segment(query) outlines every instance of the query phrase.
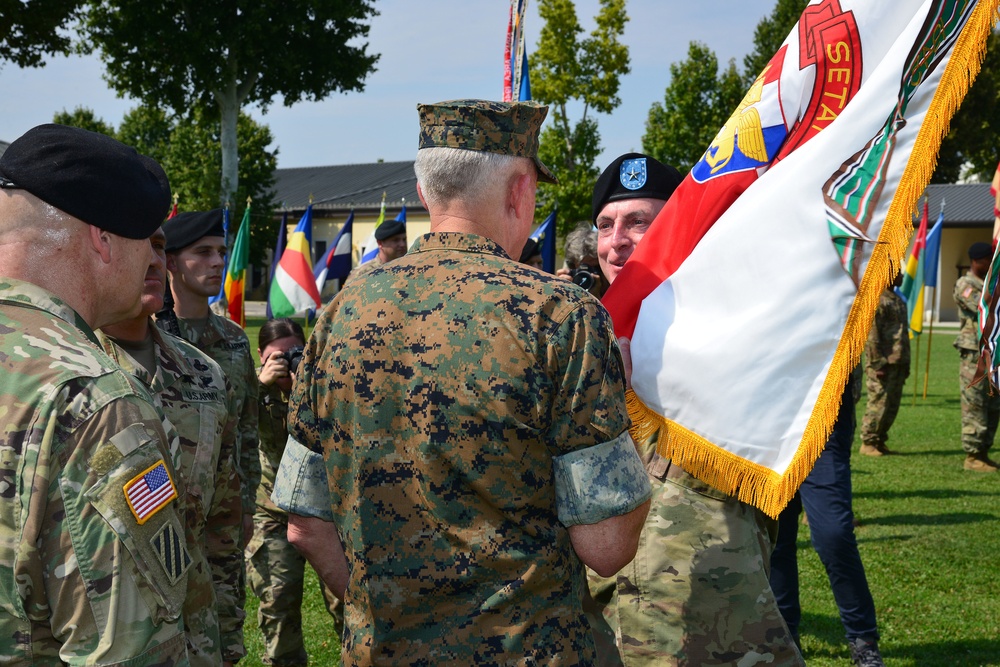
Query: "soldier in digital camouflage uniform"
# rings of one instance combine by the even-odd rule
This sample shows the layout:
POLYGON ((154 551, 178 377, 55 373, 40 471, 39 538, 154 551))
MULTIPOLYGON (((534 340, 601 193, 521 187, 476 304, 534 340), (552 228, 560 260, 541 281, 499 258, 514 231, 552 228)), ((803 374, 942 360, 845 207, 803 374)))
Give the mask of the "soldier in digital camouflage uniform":
POLYGON ((308 344, 290 404, 289 428, 295 439, 324 453, 334 522, 318 541, 298 540, 315 564, 318 554, 329 561, 340 545, 347 552, 330 584, 345 595, 344 663, 357 666, 378 659, 396 664, 590 665, 595 651, 581 603, 586 581, 581 561, 610 576, 633 557, 650 489, 627 429, 621 359, 606 312, 596 300, 569 283, 516 262, 533 222, 536 180, 552 178, 537 159, 538 131, 547 109, 531 103, 510 104, 470 100, 419 106, 422 133, 415 167, 422 199, 430 213, 431 233, 420 238, 406 255, 346 286, 322 313, 308 344))
POLYGON ((147 391, 114 363, 101 348, 93 329, 139 312, 141 283, 152 254, 149 238, 168 210, 170 193, 165 174, 156 162, 104 135, 56 125, 33 128, 10 145, 0 161, 0 405, 5 425, 0 445, 0 662, 10 665, 115 664, 187 666, 182 610, 192 558, 187 549, 179 500, 186 493, 171 464, 161 420, 147 391))
MULTIPOLYGON (((590 571, 591 617, 602 665, 802 665, 801 657, 779 611, 768 580, 770 556, 776 525, 758 510, 698 480, 656 452, 656 435, 639 443, 639 452, 653 488, 652 502, 635 560, 613 578, 603 578, 590 571)), ((681 181, 680 173, 648 156, 630 152, 612 162, 597 181, 592 201, 593 221, 597 228, 597 256, 602 271, 612 283, 653 220, 681 181)))
MULTIPOLYGON (((904 385, 910 371, 910 353, 909 326, 906 304, 890 285, 880 295, 872 327, 866 342, 864 371, 868 396, 866 408, 862 422, 860 453, 871 456, 880 456, 891 453, 886 444, 888 431, 895 419, 901 402, 904 385)), ((896 280, 896 286, 900 281, 900 273, 896 280)))
MULTIPOLYGON (((308 660, 303 640, 302 608, 305 568, 305 559, 287 539, 288 513, 270 500, 275 478, 287 440, 288 399, 295 371, 291 366, 290 354, 297 349, 299 361, 305 341, 302 328, 290 318, 271 319, 261 327, 259 334, 258 355, 262 363, 259 373, 259 430, 261 481, 257 491, 257 508, 254 516, 255 530, 247 549, 248 577, 251 588, 260 601, 257 620, 265 641, 264 663, 272 665, 306 665, 308 660)), ((336 642, 343 631, 343 606, 321 581, 321 587, 327 607, 333 617, 337 638, 331 637, 336 642)))
POLYGON ((345 281, 346 284, 393 260, 406 254, 407 250, 407 241, 405 223, 398 221, 392 220, 384 222, 376 228, 374 236, 379 249, 375 258, 356 267, 352 270, 345 281))
POLYGON ((998 464, 988 457, 1000 419, 1000 395, 991 395, 989 383, 985 380, 973 385, 979 357, 979 343, 978 310, 985 277, 989 268, 992 251, 990 244, 978 242, 969 247, 970 270, 957 280, 954 291, 954 298, 959 310, 961 329, 954 343, 960 354, 960 381, 962 420, 962 447, 966 454, 964 469, 979 472, 997 472, 998 464))
POLYGON ((151 316, 162 308, 165 280, 165 235, 158 229, 151 238, 155 257, 146 274, 140 315, 103 327, 99 337, 109 356, 148 388, 164 415, 164 430, 177 435, 171 446, 172 461, 188 491, 184 504, 192 566, 188 574, 188 591, 184 607, 185 629, 191 666, 216 667, 221 664, 229 665, 244 656, 245 650, 222 652, 222 645, 242 647, 243 610, 238 605, 243 556, 240 546, 241 514, 240 484, 234 463, 235 415, 231 405, 232 393, 218 364, 184 340, 163 332, 152 323, 151 316))
POLYGON ((243 543, 247 542, 251 535, 256 490, 260 480, 260 467, 257 438, 258 418, 257 392, 258 386, 252 353, 247 336, 239 325, 210 311, 208 299, 218 293, 222 283, 226 251, 222 208, 210 211, 181 213, 163 223, 167 239, 167 267, 170 278, 170 290, 166 297, 166 309, 157 315, 157 326, 188 341, 220 365, 233 391, 235 409, 237 413, 236 462, 241 481, 243 505, 243 543))

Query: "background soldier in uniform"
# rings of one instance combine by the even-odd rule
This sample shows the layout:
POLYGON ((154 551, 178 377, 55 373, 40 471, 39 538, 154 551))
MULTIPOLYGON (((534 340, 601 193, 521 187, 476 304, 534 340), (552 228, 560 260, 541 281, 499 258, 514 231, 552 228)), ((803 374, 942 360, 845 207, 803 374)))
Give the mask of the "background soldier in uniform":
POLYGON ((6 426, 0 441, 0 582, 0 661, 9 664, 96 664, 187 665, 182 612, 190 563, 177 497, 185 493, 172 467, 161 422, 147 392, 109 358, 100 347, 93 329, 138 313, 142 282, 152 254, 149 239, 167 213, 171 193, 164 173, 155 161, 104 135, 57 125, 42 125, 29 131, 10 145, 0 160, 0 404, 6 426))
POLYGON ((222 224, 223 216, 222 208, 210 211, 182 213, 164 222, 163 229, 166 235, 167 269, 170 276, 169 292, 166 296, 166 309, 157 315, 157 326, 190 342, 220 365, 234 392, 235 409, 238 414, 236 448, 236 461, 241 480, 243 504, 243 543, 247 543, 252 533, 256 491, 260 478, 257 436, 257 400, 258 384, 252 354, 246 334, 239 325, 210 311, 207 299, 219 293, 225 267, 226 241, 222 224))
POLYGON ((345 284, 385 264, 406 254, 407 248, 406 228, 404 223, 396 220, 382 222, 375 231, 374 236, 379 249, 375 258, 354 268, 345 280, 345 284))
MULTIPOLYGON (((897 415, 905 383, 910 371, 910 351, 909 328, 906 304, 892 286, 888 286, 880 296, 872 327, 866 342, 864 371, 868 396, 861 428, 862 443, 860 453, 871 456, 880 456, 891 453, 886 444, 887 434, 897 415)), ((901 274, 897 274, 894 285, 898 286, 901 281, 901 274)))
MULTIPOLYGON (((768 580, 775 522, 751 507, 697 479, 656 452, 656 435, 638 444, 654 494, 635 560, 611 579, 588 573, 595 612, 591 616, 602 664, 651 665, 802 665, 802 660, 779 611, 768 580)), ((597 257, 608 282, 612 283, 682 178, 676 170, 640 153, 628 153, 613 161, 598 179, 593 196, 593 220, 597 227, 597 257)))
POLYGON ((585 583, 580 561, 609 576, 631 560, 648 504, 649 485, 627 430, 621 358, 605 311, 596 300, 565 281, 517 263, 533 220, 536 182, 552 176, 537 159, 538 133, 547 109, 531 103, 509 104, 471 100, 419 106, 421 129, 416 165, 418 189, 431 217, 431 233, 418 240, 408 254, 346 286, 322 314, 309 342, 290 405, 289 429, 297 440, 324 451, 335 529, 301 542, 312 561, 331 560, 331 543, 346 550, 330 584, 345 597, 344 663, 367 664, 377 656, 401 664, 488 664, 585 665, 594 662, 594 647, 581 603, 585 583))
POLYGON ((966 454, 964 469, 979 472, 997 472, 998 464, 989 458, 988 454, 993 442, 1000 419, 1000 395, 991 394, 989 383, 985 380, 973 385, 979 358, 978 310, 985 277, 989 268, 992 251, 990 244, 978 242, 969 247, 970 270, 956 282, 953 296, 959 309, 961 329, 954 343, 960 354, 960 381, 962 420, 962 447, 966 454))
POLYGON ((151 237, 155 257, 146 274, 142 297, 142 309, 138 316, 103 327, 99 338, 110 356, 151 391, 156 405, 163 411, 165 432, 177 434, 176 446, 170 447, 174 464, 188 492, 183 500, 192 560, 184 609, 185 625, 191 666, 215 667, 232 664, 245 655, 242 630, 244 612, 238 602, 243 559, 240 542, 241 504, 239 478, 234 464, 235 422, 231 391, 219 365, 186 341, 159 330, 150 317, 162 308, 165 282, 165 235, 160 228, 151 237))

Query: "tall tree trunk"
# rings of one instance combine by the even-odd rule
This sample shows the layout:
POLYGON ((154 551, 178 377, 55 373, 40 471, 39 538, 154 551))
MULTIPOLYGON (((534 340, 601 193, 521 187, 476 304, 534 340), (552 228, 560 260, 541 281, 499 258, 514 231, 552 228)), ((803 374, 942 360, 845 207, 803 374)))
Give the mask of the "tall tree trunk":
POLYGON ((236 81, 215 94, 220 111, 222 163, 221 172, 220 205, 224 205, 228 202, 234 205, 233 199, 239 186, 238 166, 239 162, 237 132, 237 124, 240 107, 238 98, 236 81))

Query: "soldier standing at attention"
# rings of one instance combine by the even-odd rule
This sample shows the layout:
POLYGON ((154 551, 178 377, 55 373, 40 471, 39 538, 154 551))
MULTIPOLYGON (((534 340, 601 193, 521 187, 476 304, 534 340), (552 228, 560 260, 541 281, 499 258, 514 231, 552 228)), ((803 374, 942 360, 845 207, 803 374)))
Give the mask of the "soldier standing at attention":
POLYGON ((956 281, 954 296, 960 315, 960 332, 954 343, 960 354, 960 382, 962 421, 962 447, 966 454, 964 469, 976 472, 997 472, 998 464, 989 458, 988 454, 993 443, 1000 417, 1000 395, 991 394, 989 383, 985 381, 972 385, 979 358, 979 341, 978 310, 985 278, 989 268, 993 250, 988 243, 978 242, 969 247, 970 270, 956 281))
POLYGON ((163 307, 165 279, 165 234, 158 228, 151 239, 155 257, 146 273, 142 296, 142 309, 137 316, 103 327, 99 336, 106 351, 123 368, 146 386, 164 415, 164 430, 177 435, 177 447, 172 449, 173 462, 188 492, 183 500, 192 562, 188 575, 188 591, 184 607, 185 629, 191 666, 231 665, 245 655, 242 627, 245 614, 238 604, 240 574, 244 566, 240 541, 242 500, 234 460, 236 414, 232 411, 231 392, 219 365, 192 345, 155 327, 150 317, 163 307))
POLYGON ((166 309, 157 315, 157 325, 166 331, 185 339, 218 363, 234 392, 234 408, 238 416, 235 457, 241 483, 243 506, 243 544, 249 541, 253 528, 254 499, 260 478, 260 464, 258 456, 258 383, 248 337, 239 325, 210 311, 208 300, 219 292, 225 267, 226 241, 224 234, 222 208, 209 211, 181 213, 163 223, 166 240, 167 268, 170 278, 169 292, 166 296, 166 309))
MULTIPOLYGON (((588 572, 594 613, 591 617, 601 665, 743 665, 798 666, 804 664, 777 606, 768 578, 771 548, 776 525, 760 511, 704 483, 657 453, 656 434, 638 444, 654 492, 635 560, 611 579, 588 572)), ((593 193, 592 216, 597 229, 595 253, 602 273, 612 283, 682 179, 678 171, 645 155, 630 152, 614 160, 599 177, 593 193)))
MULTIPOLYGON (((632 559, 648 506, 649 484, 627 429, 622 360, 605 310, 596 299, 567 282, 516 262, 532 226, 537 181, 554 179, 537 157, 538 134, 547 109, 534 104, 466 100, 419 105, 420 137, 415 166, 420 196, 430 214, 431 230, 404 256, 347 285, 322 313, 308 344, 290 404, 289 429, 296 441, 324 452, 333 523, 292 540, 303 550, 345 602, 344 663, 348 666, 390 662, 395 665, 592 665, 596 654, 582 604, 585 564, 608 577, 632 559)), ((279 471, 275 497, 281 497, 283 473, 279 471)))
POLYGON ((158 228, 170 205, 170 187, 157 162, 106 136, 55 124, 33 128, 10 145, 0 160, 0 408, 5 418, 0 444, 0 583, 0 662, 11 665, 99 664, 188 665, 182 611, 190 562, 178 498, 185 493, 171 463, 161 420, 148 393, 103 352, 93 329, 138 314, 143 277, 153 257, 149 237, 158 228))
POLYGON ((389 262, 405 255, 407 251, 406 225, 400 221, 392 220, 383 222, 375 231, 374 235, 378 248, 375 258, 356 267, 352 270, 345 281, 345 284, 389 262))
POLYGON ((908 316, 906 304, 892 287, 901 285, 901 274, 897 274, 894 285, 886 288, 880 296, 873 323, 866 342, 864 371, 868 396, 866 408, 861 426, 861 455, 880 456, 893 453, 886 446, 887 434, 897 415, 901 401, 904 385, 910 371, 910 349, 908 316))

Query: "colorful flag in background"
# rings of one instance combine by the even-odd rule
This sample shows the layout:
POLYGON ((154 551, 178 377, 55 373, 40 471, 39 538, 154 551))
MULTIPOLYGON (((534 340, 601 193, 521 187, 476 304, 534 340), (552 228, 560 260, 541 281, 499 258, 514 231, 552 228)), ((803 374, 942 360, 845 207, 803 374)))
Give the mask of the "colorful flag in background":
POLYGON ((944 218, 942 205, 942 209, 936 222, 927 234, 925 253, 923 264, 924 268, 924 286, 929 288, 938 286, 938 271, 940 255, 941 238, 944 218))
POLYGON ((505 48, 504 83, 503 102, 517 101, 531 100, 530 84, 528 70, 528 62, 524 34, 524 20, 527 8, 527 0, 511 0, 511 9, 505 48))
MULTIPOLYGON (((229 236, 228 235, 230 218, 229 205, 227 204, 223 209, 223 237, 228 245, 229 236)), ((219 293, 209 298, 209 304, 213 304, 226 296, 224 281, 220 288, 219 293)))
POLYGON ((383 192, 380 212, 372 231, 362 247, 362 255, 358 265, 368 262, 375 258, 378 252, 378 248, 375 236, 375 230, 385 221, 385 207, 386 193, 383 192))
POLYGON ((246 325, 244 301, 246 269, 248 264, 249 250, 249 232, 251 207, 248 203, 238 230, 232 251, 230 252, 224 286, 224 291, 228 304, 228 311, 232 320, 242 327, 246 325))
POLYGON ((658 431, 658 451, 701 479, 777 517, 814 465, 831 431, 850 371, 857 365, 882 290, 888 285, 912 233, 911 211, 930 178, 942 135, 979 69, 999 0, 815 0, 660 214, 604 298, 618 335, 630 338, 633 373, 629 408, 638 438, 658 431))
MULTIPOLYGON (((273 253, 269 271, 269 286, 273 284, 275 272, 282 256, 286 243, 288 219, 288 213, 284 212, 279 226, 277 242, 273 253)), ((266 305, 266 315, 268 319, 273 319, 274 317, 269 293, 266 305)))
POLYGON ((320 298, 313 273, 311 255, 312 219, 312 205, 311 203, 290 236, 275 273, 270 289, 270 302, 274 317, 290 317, 303 314, 320 306, 320 298))
POLYGON ((924 315, 925 250, 927 241, 928 205, 925 199, 921 219, 910 256, 906 265, 900 290, 906 301, 910 334, 910 338, 920 334, 922 330, 924 315))
POLYGON ((314 274, 318 293, 322 295, 326 281, 336 279, 343 281, 351 271, 352 265, 352 233, 354 214, 353 210, 336 237, 333 243, 315 267, 314 274))
POLYGON ((995 221, 993 231, 994 246, 996 240, 1000 235, 1000 163, 998 163, 997 169, 992 180, 990 191, 994 198, 994 211, 995 221))
POLYGON ((553 275, 556 269, 556 210, 553 210, 531 235, 530 238, 539 243, 542 260, 542 270, 553 275))

